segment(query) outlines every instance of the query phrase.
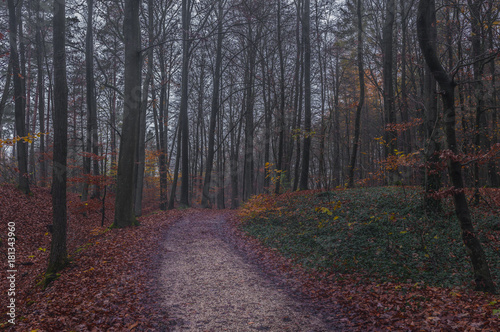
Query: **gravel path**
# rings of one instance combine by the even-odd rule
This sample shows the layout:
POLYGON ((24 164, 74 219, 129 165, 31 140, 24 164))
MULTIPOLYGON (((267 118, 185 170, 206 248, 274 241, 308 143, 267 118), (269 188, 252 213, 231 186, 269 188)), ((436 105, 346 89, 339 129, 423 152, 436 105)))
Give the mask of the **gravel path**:
POLYGON ((165 252, 161 269, 162 291, 164 295, 164 304, 171 318, 170 327, 172 331, 332 331, 337 330, 323 321, 320 315, 307 304, 287 294, 285 290, 272 282, 258 266, 247 259, 231 245, 223 235, 224 219, 219 215, 198 211, 180 220, 169 229, 164 242, 165 252))

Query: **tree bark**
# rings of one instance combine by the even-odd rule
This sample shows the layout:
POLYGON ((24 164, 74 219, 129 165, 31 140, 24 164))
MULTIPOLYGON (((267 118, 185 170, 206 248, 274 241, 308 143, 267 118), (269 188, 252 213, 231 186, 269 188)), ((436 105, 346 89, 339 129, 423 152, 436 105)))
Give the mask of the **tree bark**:
POLYGON ((275 194, 280 194, 281 189, 281 180, 284 175, 283 165, 284 143, 285 117, 285 68, 282 41, 282 36, 281 29, 282 31, 281 18, 282 15, 281 10, 281 0, 277 0, 277 27, 278 49, 280 72, 280 97, 278 125, 279 130, 278 147, 278 157, 276 169, 278 178, 276 182, 275 194))
POLYGON ((349 174, 348 187, 350 188, 354 187, 354 172, 356 163, 357 153, 359 146, 361 112, 364 104, 365 94, 364 72, 363 59, 363 47, 362 28, 363 30, 362 21, 362 0, 358 0, 357 3, 356 14, 357 12, 357 50, 358 56, 357 60, 358 64, 358 77, 360 88, 359 95, 359 99, 356 110, 354 141, 353 144, 353 149, 350 160, 348 172, 349 174))
POLYGON ((190 14, 191 0, 183 0, 182 3, 183 53, 182 64, 182 73, 181 100, 179 116, 180 118, 180 129, 182 133, 181 140, 181 172, 182 174, 181 181, 180 205, 188 207, 189 205, 189 135, 188 112, 188 87, 189 69, 190 47, 191 43, 189 34, 191 13, 190 14))
POLYGON ((46 274, 46 278, 50 279, 53 274, 65 267, 68 261, 67 250, 67 212, 66 193, 67 167, 67 128, 68 92, 66 72, 65 31, 65 0, 54 1, 53 34, 54 93, 54 136, 53 159, 52 201, 53 215, 53 228, 49 261, 46 274))
POLYGON ((300 190, 307 190, 308 187, 310 156, 310 150, 312 137, 311 126, 311 62, 310 30, 310 0, 304 0, 304 4, 302 22, 302 33, 304 52, 304 143, 302 157, 302 166, 299 187, 300 190))
POLYGON ((433 23, 431 10, 434 6, 434 0, 420 0, 418 8, 417 21, 417 34, 420 47, 425 60, 439 85, 442 91, 442 96, 444 112, 445 133, 447 142, 447 147, 451 151, 452 155, 448 162, 448 170, 454 189, 453 194, 455 210, 462 232, 462 238, 472 264, 476 285, 476 290, 485 292, 496 293, 495 286, 490 271, 486 257, 481 244, 475 233, 469 208, 465 195, 462 174, 462 166, 457 155, 458 151, 455 127, 456 118, 455 109, 455 99, 454 92, 456 85, 452 78, 444 69, 438 57, 436 49, 431 41, 431 27, 433 23))
MULTIPOLYGON (((430 213, 435 213, 441 210, 441 200, 432 196, 441 189, 441 175, 439 171, 435 169, 435 165, 439 162, 440 140, 440 131, 437 100, 436 83, 429 66, 425 65, 424 72, 424 91, 425 123, 424 121, 426 145, 424 151, 425 159, 428 165, 424 170, 424 187, 425 191, 424 202, 426 211, 430 213)), ((436 48, 437 29, 434 23, 429 30, 430 34, 430 38, 429 42, 436 48)), ((435 8, 431 6, 430 13, 432 22, 436 21, 435 14, 435 8)))
POLYGON ((45 155, 45 89, 44 82, 43 59, 44 42, 42 35, 42 28, 43 24, 41 15, 40 14, 40 0, 37 0, 36 7, 36 32, 35 36, 36 48, 37 76, 38 104, 38 109, 41 135, 40 138, 40 184, 41 188, 46 186, 47 170, 47 165, 45 155))
POLYGON ((207 208, 211 207, 209 192, 211 181, 213 166, 215 152, 214 148, 215 136, 215 131, 219 107, 219 98, 220 82, 222 58, 223 22, 223 5, 222 0, 218 0, 218 18, 217 40, 216 53, 216 57, 213 81, 213 86, 211 110, 209 126, 208 149, 206 163, 205 176, 203 188, 201 204, 203 208, 207 208))
POLYGON ((142 216, 143 189, 144 185, 145 155, 146 116, 148 101, 149 87, 153 79, 153 60, 154 62, 153 53, 154 49, 152 47, 154 43, 153 0, 148 0, 148 44, 150 48, 148 51, 148 57, 146 77, 143 83, 142 94, 141 110, 138 136, 139 135, 137 151, 137 159, 138 161, 136 171, 137 183, 136 181, 135 200, 135 216, 142 216))
MULTIPOLYGON (((393 69, 393 36, 394 14, 395 0, 388 0, 386 6, 386 18, 383 30, 383 91, 384 109, 385 125, 392 125, 396 123, 394 107, 393 69)), ((384 138, 385 144, 385 157, 386 159, 395 154, 395 150, 397 146, 397 133, 393 129, 385 128, 384 138)), ((397 180, 396 173, 398 171, 389 171, 389 184, 393 184, 397 180)))
POLYGON ((3 90, 2 97, 0 101, 0 139, 2 136, 2 130, 3 116, 6 104, 10 91, 12 72, 12 62, 10 59, 9 61, 6 73, 6 82, 3 90))
MULTIPOLYGON (((23 88, 23 84, 20 70, 19 55, 17 44, 18 37, 17 28, 18 27, 17 20, 16 6, 13 0, 8 0, 9 18, 10 55, 12 63, 12 69, 14 89, 15 111, 15 128, 18 136, 22 138, 26 136, 24 100, 23 88)), ((17 156, 19 173, 18 180, 19 189, 25 194, 29 194, 30 191, 28 173, 27 154, 27 145, 23 138, 16 143, 17 149, 17 156)), ((21 2, 16 5, 21 6, 21 2)))
POLYGON ((116 184, 116 193, 114 226, 119 228, 136 225, 137 223, 134 212, 136 157, 141 98, 141 69, 140 42, 140 25, 139 18, 140 0, 126 0, 125 3, 123 29, 125 45, 124 100, 124 106, 123 123, 119 154, 117 179, 116 184))

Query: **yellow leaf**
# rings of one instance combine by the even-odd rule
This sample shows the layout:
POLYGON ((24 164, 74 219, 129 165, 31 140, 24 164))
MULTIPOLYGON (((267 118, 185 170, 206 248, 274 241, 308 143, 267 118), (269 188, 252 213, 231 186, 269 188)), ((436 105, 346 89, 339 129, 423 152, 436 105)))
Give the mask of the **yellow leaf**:
POLYGON ((339 219, 339 216, 336 216, 332 219, 336 220, 339 219))
POLYGON ((399 233, 404 234, 408 233, 406 232, 408 231, 402 231, 399 233))
POLYGON ((138 326, 139 324, 139 322, 135 322, 135 323, 130 325, 128 328, 130 330, 131 330, 138 326))

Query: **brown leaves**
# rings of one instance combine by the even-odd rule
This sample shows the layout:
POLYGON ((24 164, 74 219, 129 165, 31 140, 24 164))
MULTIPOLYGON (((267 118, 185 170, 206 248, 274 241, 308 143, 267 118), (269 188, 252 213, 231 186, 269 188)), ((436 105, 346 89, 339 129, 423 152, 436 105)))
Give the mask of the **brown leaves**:
MULTIPOLYGON (((101 227, 100 202, 91 200, 82 205, 75 194, 68 195, 69 216, 68 229, 68 247, 72 262, 45 291, 35 285, 41 280, 46 267, 50 246, 50 236, 45 225, 52 223, 51 200, 50 193, 45 189, 33 188, 33 196, 22 195, 12 186, 1 186, 0 219, 0 236, 3 242, 6 235, 6 221, 16 221, 18 241, 16 247, 18 262, 32 262, 34 265, 19 265, 17 274, 16 311, 16 325, 4 324, 9 330, 16 331, 120 331, 125 330, 142 331, 163 329, 159 325, 168 319, 157 303, 162 297, 156 293, 156 271, 161 254, 160 249, 160 237, 168 225, 179 216, 180 212, 161 212, 140 219, 141 227, 109 230, 101 227)), ((113 221, 113 198, 107 198, 107 226, 113 221)), ((6 268, 0 270, 0 279, 5 280, 6 268)), ((5 307, 6 296, 0 298, 0 306, 5 307)), ((2 282, 0 291, 5 294, 6 283, 2 282)), ((3 313, 0 322, 7 322, 7 317, 3 313)), ((2 252, 6 251, 5 246, 1 246, 2 252)))
POLYGON ((500 296, 479 293, 463 288, 447 288, 429 287, 419 283, 400 283, 390 282, 382 283, 369 279, 365 276, 330 274, 307 270, 278 254, 276 250, 264 247, 259 241, 244 234, 237 228, 239 221, 235 218, 233 223, 232 234, 240 239, 237 243, 250 256, 261 264, 270 276, 278 280, 278 283, 283 284, 292 292, 312 299, 323 311, 337 313, 339 329, 351 329, 361 331, 404 331, 408 330, 439 331, 457 330, 462 331, 497 331, 500 324, 500 296))

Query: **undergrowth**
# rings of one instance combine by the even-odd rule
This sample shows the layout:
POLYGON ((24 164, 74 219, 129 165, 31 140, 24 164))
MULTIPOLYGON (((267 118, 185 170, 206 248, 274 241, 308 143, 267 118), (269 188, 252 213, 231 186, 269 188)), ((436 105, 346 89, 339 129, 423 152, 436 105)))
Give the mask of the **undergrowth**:
MULTIPOLYGON (((445 287, 462 286, 471 287, 472 269, 460 236, 460 229, 449 200, 444 200, 443 213, 431 215, 425 213, 421 191, 415 188, 379 187, 324 192, 310 191, 284 194, 279 196, 261 195, 253 197, 240 210, 243 230, 262 241, 265 245, 279 250, 283 255, 304 266, 318 271, 335 272, 341 278, 343 274, 359 274, 384 281, 390 280, 398 282, 422 282, 429 285, 445 287)), ((473 208, 476 229, 488 257, 491 270, 498 285, 500 278, 500 223, 494 206, 473 208)))

